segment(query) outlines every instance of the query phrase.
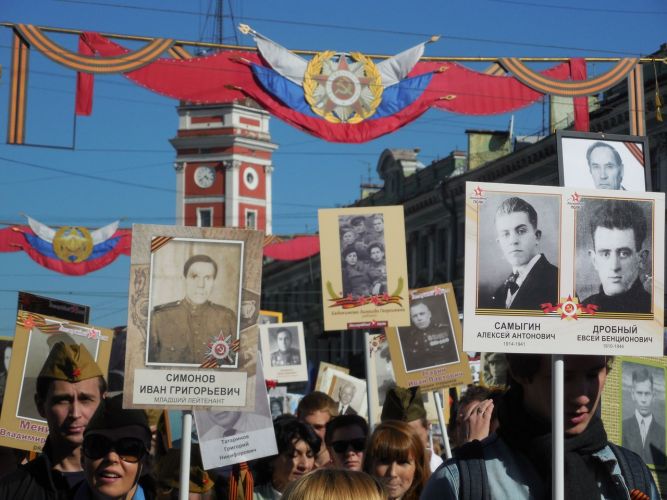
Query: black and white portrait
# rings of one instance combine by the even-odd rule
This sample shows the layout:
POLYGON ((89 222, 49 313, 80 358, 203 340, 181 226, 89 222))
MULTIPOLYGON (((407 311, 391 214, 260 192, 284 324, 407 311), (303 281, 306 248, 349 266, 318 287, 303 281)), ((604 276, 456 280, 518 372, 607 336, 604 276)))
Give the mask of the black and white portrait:
POLYGON ((272 419, 274 419, 284 413, 284 409, 285 399, 284 397, 270 397, 270 411, 272 419))
POLYGON ((280 326, 269 327, 269 340, 271 348, 270 359, 271 367, 291 366, 301 364, 301 354, 299 344, 298 332, 296 327, 280 326))
POLYGON ((559 131, 558 138, 560 168, 562 185, 567 187, 588 188, 607 190, 646 191, 647 178, 649 174, 646 144, 644 137, 606 135, 594 133, 562 132, 559 131))
POLYGON ((10 339, 6 339, 0 340, 0 409, 4 398, 6 384, 9 371, 11 357, 13 349, 12 344, 14 342, 10 339))
POLYGON ((481 358, 481 363, 482 379, 483 385, 490 386, 505 386, 508 382, 508 364, 504 353, 488 352, 490 353, 482 353, 481 358))
POLYGON ((260 341, 265 374, 268 379, 276 380, 280 383, 307 381, 308 376, 303 323, 299 322, 260 325, 260 341))
POLYGON ((582 198, 583 207, 576 215, 576 292, 583 305, 597 305, 597 313, 628 313, 643 314, 652 312, 651 278, 652 272, 651 252, 652 244, 652 201, 613 199, 598 199, 582 198))
POLYGON ((387 275, 386 250, 384 232, 384 216, 380 213, 367 215, 346 215, 338 217, 340 237, 340 248, 343 283, 343 296, 358 297, 387 293, 387 275))
POLYGON ((622 368, 622 445, 640 455, 645 463, 657 467, 664 468, 667 464, 665 453, 666 449, 665 420, 665 368, 623 360, 622 368))
POLYGON ((337 371, 328 369, 323 374, 322 391, 329 395, 336 403, 339 415, 348 414, 357 414, 365 418, 368 416, 368 409, 367 386, 366 381, 337 371))
POLYGON ((213 361, 219 366, 233 367, 237 365, 237 356, 231 348, 232 343, 238 338, 241 312, 251 321, 256 318, 258 297, 249 295, 242 300, 241 285, 243 270, 243 241, 218 241, 178 238, 174 238, 151 253, 150 286, 150 311, 146 356, 146 365, 199 366, 204 363, 213 361))
POLYGON ((414 300, 412 298, 409 303, 410 311, 411 326, 398 328, 398 335, 404 367, 407 373, 459 362, 459 355, 453 326, 448 311, 445 295, 434 295, 414 300))
POLYGON ((559 274, 560 196, 522 194, 518 196, 489 192, 487 201, 480 208, 478 224, 478 272, 477 307, 486 309, 541 310, 541 305, 547 303, 557 304, 559 297, 559 274))

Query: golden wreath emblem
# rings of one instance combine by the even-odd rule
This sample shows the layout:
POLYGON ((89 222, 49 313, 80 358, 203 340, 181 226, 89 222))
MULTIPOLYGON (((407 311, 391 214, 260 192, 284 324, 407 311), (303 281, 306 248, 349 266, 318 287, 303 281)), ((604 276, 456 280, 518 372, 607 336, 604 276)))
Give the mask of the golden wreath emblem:
POLYGON ((310 61, 305 72, 303 83, 305 98, 314 112, 331 123, 358 123, 373 115, 382 100, 383 86, 380 72, 371 59, 358 52, 353 52, 349 54, 332 51, 318 52, 310 61))
POLYGON ((55 235, 52 243, 55 254, 62 260, 69 263, 78 263, 87 259, 91 254, 94 246, 91 234, 86 228, 77 226, 76 227, 66 226, 58 229, 55 235))

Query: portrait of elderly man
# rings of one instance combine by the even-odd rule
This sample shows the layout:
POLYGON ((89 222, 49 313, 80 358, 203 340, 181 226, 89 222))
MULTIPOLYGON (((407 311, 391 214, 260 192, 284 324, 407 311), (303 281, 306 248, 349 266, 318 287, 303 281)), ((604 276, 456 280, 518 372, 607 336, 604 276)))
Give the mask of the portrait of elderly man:
MULTIPOLYGON (((639 454, 645 463, 660 466, 666 465, 665 449, 666 443, 666 436, 664 427, 654 413, 654 403, 658 403, 654 383, 654 378, 648 368, 643 366, 637 366, 632 372, 632 384, 631 395, 634 411, 631 417, 623 420, 622 425, 622 445, 639 454)), ((664 398, 660 403, 664 408, 664 398)), ((624 366, 630 364, 624 362, 624 366)))
POLYGON ((270 357, 271 367, 299 365, 301 361, 300 353, 299 349, 292 347, 293 341, 292 332, 286 328, 277 328, 275 335, 276 350, 271 353, 270 357))
POLYGON ((519 197, 512 197, 504 200, 497 209, 494 218, 496 241, 506 262, 511 266, 511 273, 495 290, 491 297, 480 297, 480 307, 504 309, 541 310, 541 303, 558 303, 558 268, 549 262, 540 249, 543 231, 539 229, 537 212, 531 204, 519 197))
POLYGON ((338 415, 356 415, 357 411, 350 405, 352 401, 356 392, 356 388, 353 384, 349 383, 344 383, 340 385, 338 392, 338 415))
MULTIPOLYGON (((199 365, 205 360, 210 343, 220 336, 235 338, 237 331, 237 316, 232 310, 222 305, 211 302, 209 298, 218 277, 218 265, 209 255, 197 254, 187 259, 183 267, 183 275, 185 295, 181 300, 158 305, 153 308, 150 320, 150 331, 148 347, 148 363, 194 364, 199 365)), ((230 355, 218 360, 219 364, 233 364, 234 361, 230 350, 230 355)))
POLYGON ((587 150, 586 157, 590 173, 596 189, 621 190, 625 190, 622 184, 624 173, 624 166, 620 155, 616 149, 608 143, 599 141, 592 144, 587 150))
POLYGON ((643 210, 637 203, 626 200, 606 200, 595 205, 590 218, 590 246, 588 254, 600 281, 599 291, 583 300, 584 305, 598 305, 598 312, 650 313, 652 308, 651 294, 645 290, 640 277, 646 265, 649 251, 643 248, 647 233, 647 221, 643 210))
MULTIPOLYGON (((458 362, 459 358, 453 331, 448 324, 433 321, 433 313, 426 301, 419 300, 410 302, 411 328, 399 328, 399 336, 406 372, 428 368, 439 365, 458 362)), ((443 300, 443 308, 445 300, 438 296, 438 300, 443 300)))

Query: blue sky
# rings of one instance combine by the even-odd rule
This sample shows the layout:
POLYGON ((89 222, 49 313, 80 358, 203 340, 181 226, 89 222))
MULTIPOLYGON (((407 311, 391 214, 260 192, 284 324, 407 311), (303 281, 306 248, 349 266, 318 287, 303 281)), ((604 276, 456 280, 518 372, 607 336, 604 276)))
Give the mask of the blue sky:
MULTIPOLYGON (((635 1, 556 2, 500 0, 440 1, 339 1, 327 3, 296 0, 224 0, 224 33, 227 43, 252 44, 233 27, 242 21, 288 48, 394 54, 435 34, 443 35, 439 43, 428 45, 426 55, 449 56, 634 56, 652 53, 663 43, 667 6, 663 1, 635 1)), ((25 223, 24 213, 54 227, 73 224, 96 228, 121 218, 123 228, 135 223, 173 224, 175 210, 174 153, 168 141, 177 131, 176 101, 151 93, 117 75, 96 77, 93 116, 76 120, 76 149, 0 145, 0 225, 25 223)), ((317 230, 316 208, 350 203, 358 197, 360 180, 375 171, 377 159, 385 148, 421 148, 419 157, 425 164, 467 145, 465 129, 506 129, 511 116, 477 117, 430 111, 412 124, 393 134, 362 145, 328 144, 272 119, 271 134, 279 148, 274 157, 274 232, 282 234, 317 230)), ((146 36, 166 36, 184 40, 211 40, 213 21, 205 15, 216 8, 209 0, 185 1, 159 0, 0 0, 3 21, 146 36)), ((105 269, 83 277, 66 277, 39 267, 21 252, 0 254, 0 336, 13 336, 17 291, 23 290, 91 305, 93 324, 110 327, 126 323, 129 258, 123 256, 105 269)), ((68 148, 73 142, 74 72, 59 66, 33 51, 30 63, 27 142, 68 148)), ((4 68, 0 85, 0 138, 6 136, 11 29, 0 29, 0 64, 4 68)), ((515 129, 518 134, 534 134, 543 127, 543 107, 539 104, 515 114, 515 129)), ((59 36, 54 39, 73 50, 76 46, 76 37, 59 36)), ((604 72, 605 64, 589 65, 589 74, 604 72)))

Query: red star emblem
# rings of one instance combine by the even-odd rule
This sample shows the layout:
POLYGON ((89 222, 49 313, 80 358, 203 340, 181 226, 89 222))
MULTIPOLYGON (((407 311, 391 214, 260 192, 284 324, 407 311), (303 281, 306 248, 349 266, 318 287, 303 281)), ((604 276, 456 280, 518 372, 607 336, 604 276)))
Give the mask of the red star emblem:
POLYGON ((580 202, 581 196, 576 192, 572 194, 571 197, 572 202, 576 203, 580 202))
POLYGON ((481 197, 483 193, 483 192, 482 188, 478 186, 473 190, 474 196, 479 197, 481 197))

